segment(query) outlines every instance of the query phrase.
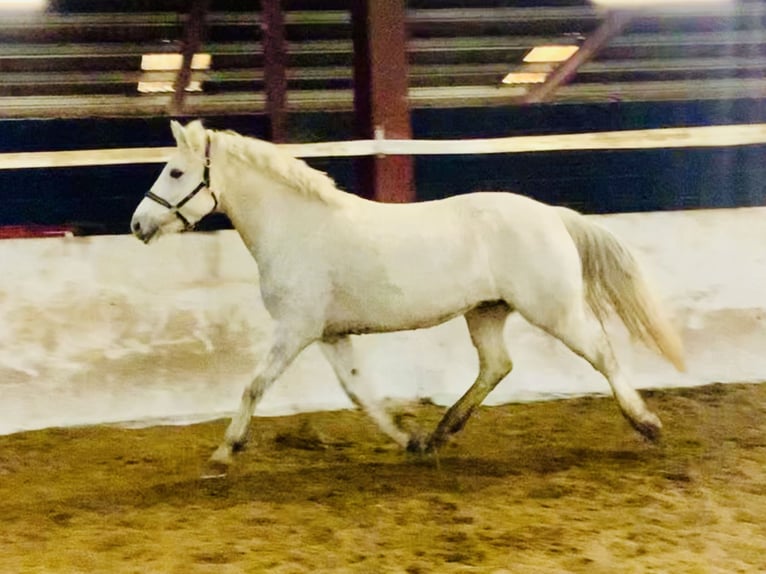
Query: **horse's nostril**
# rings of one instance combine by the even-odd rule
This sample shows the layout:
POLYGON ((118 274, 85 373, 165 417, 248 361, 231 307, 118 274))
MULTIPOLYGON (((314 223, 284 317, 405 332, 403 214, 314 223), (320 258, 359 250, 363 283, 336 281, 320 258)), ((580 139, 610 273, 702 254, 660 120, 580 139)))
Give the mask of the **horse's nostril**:
POLYGON ((134 233, 139 233, 141 230, 141 225, 139 221, 135 221, 132 225, 132 229, 134 233))

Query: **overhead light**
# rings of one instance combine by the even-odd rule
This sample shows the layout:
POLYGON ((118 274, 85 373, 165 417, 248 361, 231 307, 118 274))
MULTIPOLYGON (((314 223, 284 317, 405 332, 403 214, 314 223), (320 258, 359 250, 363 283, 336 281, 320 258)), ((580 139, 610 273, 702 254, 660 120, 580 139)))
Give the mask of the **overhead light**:
POLYGON ((544 82, 548 74, 547 72, 510 72, 503 78, 502 83, 511 85, 524 84, 535 84, 544 82))
MULTIPOLYGON (((139 80, 137 90, 142 93, 170 93, 174 92, 174 83, 169 81, 140 81, 139 80)), ((190 81, 185 90, 187 92, 202 92, 202 83, 199 81, 190 81)))
MULTIPOLYGON (((183 55, 178 53, 155 53, 151 54, 143 54, 141 62, 141 69, 144 71, 172 71, 181 69, 183 59, 183 55)), ((210 70, 212 57, 207 53, 198 53, 193 55, 191 65, 191 70, 210 70)))
POLYGON ((531 49, 524 58, 523 61, 527 63, 560 62, 567 60, 580 49, 577 45, 541 45, 531 49))
MULTIPOLYGON (((142 55, 141 68, 144 72, 172 72, 180 70, 183 62, 183 55, 178 53, 151 53, 142 55)), ((137 90, 141 93, 171 93, 175 91, 173 81, 142 80, 138 82, 137 90)), ((212 58, 209 53, 198 53, 193 55, 191 63, 191 70, 210 70, 212 58)), ((202 92, 202 82, 194 80, 185 87, 185 92, 202 92)), ((144 77, 150 77, 150 74, 144 74, 144 77)))
POLYGON ((0 11, 21 11, 43 10, 47 5, 47 0, 0 0, 0 11))

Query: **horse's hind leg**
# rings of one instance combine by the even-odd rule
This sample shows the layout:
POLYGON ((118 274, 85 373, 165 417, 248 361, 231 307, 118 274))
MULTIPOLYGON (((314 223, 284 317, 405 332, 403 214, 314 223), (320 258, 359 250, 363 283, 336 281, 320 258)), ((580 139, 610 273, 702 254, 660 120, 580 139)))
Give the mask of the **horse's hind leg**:
POLYGON ((560 340, 574 352, 586 360, 607 379, 623 414, 633 427, 650 440, 656 440, 659 436, 662 425, 658 417, 650 411, 639 394, 627 381, 622 373, 602 325, 593 317, 585 313, 585 308, 574 306, 560 314, 552 326, 538 325, 560 340))
MULTIPOLYGON (((506 320, 512 309, 504 302, 483 304, 467 312, 465 316, 471 339, 478 353, 479 363, 479 373, 476 380, 466 393, 447 411, 424 446, 426 451, 431 451, 443 445, 451 435, 461 430, 474 410, 512 369, 512 362, 508 354, 504 338, 504 327, 506 320)), ((424 447, 414 440, 409 446, 410 450, 420 450, 424 447)))
POLYGON ((350 337, 345 336, 321 341, 321 348, 323 353, 332 367, 344 390, 353 403, 371 417, 383 433, 387 435, 402 447, 407 446, 408 436, 394 424, 393 420, 385 411, 378 402, 371 397, 358 368, 355 363, 352 343, 350 337))

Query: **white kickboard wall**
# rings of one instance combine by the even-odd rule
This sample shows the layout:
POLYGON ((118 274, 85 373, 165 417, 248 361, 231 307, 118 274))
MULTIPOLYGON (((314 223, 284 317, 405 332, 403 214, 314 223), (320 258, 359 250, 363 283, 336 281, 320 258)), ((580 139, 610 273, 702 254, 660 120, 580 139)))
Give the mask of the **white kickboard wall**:
MULTIPOLYGON (((147 247, 130 236, 0 240, 0 307, 3 319, 0 334, 0 434, 45 427, 124 421, 168 419, 179 422, 222 416, 234 410, 255 363, 267 347, 271 324, 258 295, 256 266, 234 231, 168 236, 147 247)), ((595 217, 634 248, 682 331, 687 351, 688 373, 679 373, 646 350, 631 343, 619 324, 609 325, 619 358, 638 388, 766 380, 766 208, 739 209, 623 214, 595 217)), ((363 371, 380 397, 407 399, 429 397, 439 404, 450 404, 468 388, 476 373, 477 361, 461 318, 424 331, 356 337, 363 371)), ((486 400, 491 404, 593 393, 610 393, 606 382, 579 358, 514 315, 507 325, 506 338, 516 368, 486 400)), ((317 348, 309 348, 267 393, 256 414, 269 415, 351 407, 317 348)))

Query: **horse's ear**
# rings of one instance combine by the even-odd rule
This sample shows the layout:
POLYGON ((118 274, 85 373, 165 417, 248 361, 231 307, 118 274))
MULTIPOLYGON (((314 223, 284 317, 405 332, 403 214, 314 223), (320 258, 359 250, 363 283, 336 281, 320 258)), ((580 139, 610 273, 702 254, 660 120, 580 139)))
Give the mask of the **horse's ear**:
POLYGON ((199 155, 204 153, 206 134, 205 128, 200 120, 193 120, 186 125, 184 129, 184 136, 188 149, 199 155))
POLYGON ((179 148, 188 148, 189 146, 184 128, 179 122, 175 120, 171 120, 170 124, 172 133, 175 140, 179 148))

